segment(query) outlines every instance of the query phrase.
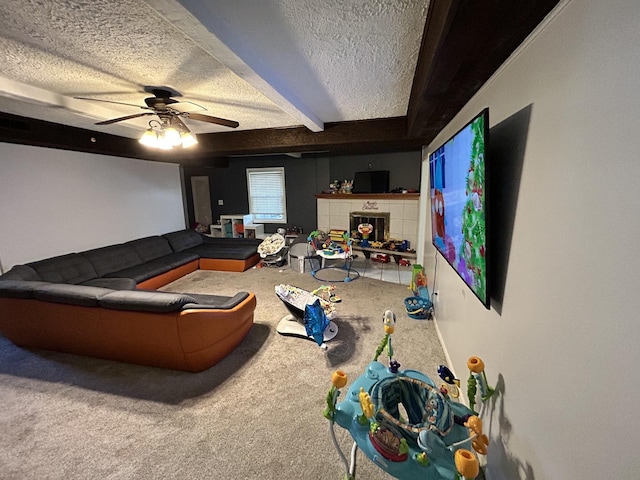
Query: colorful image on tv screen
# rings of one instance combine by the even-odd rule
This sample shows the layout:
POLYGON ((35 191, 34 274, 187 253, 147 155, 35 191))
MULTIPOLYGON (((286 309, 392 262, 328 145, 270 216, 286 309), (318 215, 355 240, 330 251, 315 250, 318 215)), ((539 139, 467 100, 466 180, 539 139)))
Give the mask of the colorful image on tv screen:
POLYGON ((432 234, 434 245, 479 298, 483 303, 487 302, 486 267, 485 182, 485 115, 481 114, 453 137, 429 156, 430 171, 432 234))

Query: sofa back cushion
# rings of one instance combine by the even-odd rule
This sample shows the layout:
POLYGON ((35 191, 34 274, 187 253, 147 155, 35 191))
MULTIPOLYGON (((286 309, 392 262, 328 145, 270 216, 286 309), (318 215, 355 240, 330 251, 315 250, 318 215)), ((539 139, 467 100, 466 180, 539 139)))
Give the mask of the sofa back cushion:
POLYGON ((81 253, 93 266, 98 276, 102 277, 140 264, 144 262, 131 246, 123 244, 118 244, 87 251, 81 253))
POLYGON ((12 280, 33 281, 37 281, 41 280, 41 279, 37 272, 33 268, 26 265, 16 265, 4 274, 0 276, 0 280, 12 280))
POLYGON ((96 278, 98 275, 92 264, 83 256, 77 253, 72 253, 64 255, 26 264, 36 271, 41 280, 46 282, 76 284, 96 278))
POLYGON ((167 239, 174 252, 180 252, 190 248, 194 247, 203 243, 203 236, 194 230, 188 229, 174 232, 163 235, 164 238, 167 239))
POLYGON ((147 262, 167 255, 171 255, 173 251, 167 239, 160 236, 152 236, 126 242, 125 245, 131 246, 144 262, 147 262))

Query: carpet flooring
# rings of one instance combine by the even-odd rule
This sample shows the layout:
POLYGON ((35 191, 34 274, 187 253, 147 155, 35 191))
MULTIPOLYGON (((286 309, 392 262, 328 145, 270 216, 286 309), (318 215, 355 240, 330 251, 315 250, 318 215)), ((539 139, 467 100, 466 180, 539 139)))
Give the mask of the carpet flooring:
MULTIPOLYGON (((343 299, 337 306, 338 335, 323 352, 313 341, 278 335, 276 325, 288 311, 274 293, 274 285, 284 283, 311 290, 322 284, 307 273, 297 273, 289 268, 262 268, 240 273, 197 271, 161 289, 168 291, 232 295, 241 290, 256 292, 257 300, 253 329, 234 352, 210 370, 196 374, 133 365, 52 352, 19 349, 0 335, 0 431, 0 478, 11 480, 50 479, 341 479, 344 469, 328 435, 328 423, 322 415, 332 372, 339 367, 353 380, 363 372, 383 336, 382 314, 387 308, 395 311, 398 320, 393 339, 395 355, 404 368, 418 369, 435 379, 438 365, 446 361, 432 321, 411 320, 404 311, 403 299, 410 294, 407 286, 361 277, 348 283, 335 283, 337 295, 343 299)), ((358 457, 358 478, 373 480, 391 478, 360 453, 358 457)), ((340 444, 346 452, 352 444, 348 432, 336 427, 340 444)))

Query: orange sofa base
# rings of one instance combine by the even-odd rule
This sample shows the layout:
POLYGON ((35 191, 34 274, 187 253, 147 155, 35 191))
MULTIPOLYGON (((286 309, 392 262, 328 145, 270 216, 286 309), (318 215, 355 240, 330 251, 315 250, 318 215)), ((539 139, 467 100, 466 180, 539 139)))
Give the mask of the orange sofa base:
POLYGON ((260 254, 256 254, 244 260, 222 259, 200 258, 199 265, 200 269, 205 270, 230 271, 231 272, 243 272, 257 264, 260 260, 260 254))
POLYGON ((168 313, 136 312, 62 304, 29 299, 0 298, 0 329, 7 338, 16 345, 25 348, 37 348, 149 366, 193 372, 199 372, 210 368, 232 352, 250 331, 256 304, 255 294, 250 293, 248 298, 232 309, 226 310, 204 309, 191 309, 168 313))
POLYGON ((199 264, 198 260, 193 260, 193 261, 174 269, 140 283, 135 287, 138 289, 155 290, 172 282, 188 274, 198 270, 199 264))

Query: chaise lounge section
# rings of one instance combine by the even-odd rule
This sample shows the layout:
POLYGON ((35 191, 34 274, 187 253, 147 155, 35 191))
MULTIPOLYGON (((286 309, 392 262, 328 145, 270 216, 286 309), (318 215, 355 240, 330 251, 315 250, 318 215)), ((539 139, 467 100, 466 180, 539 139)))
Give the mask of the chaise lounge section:
POLYGON ((78 253, 73 253, 14 267, 0 278, 0 331, 11 341, 20 347, 45 349, 158 367, 197 372, 209 368, 226 356, 241 342, 251 328, 256 302, 254 293, 239 292, 232 297, 212 295, 160 292, 152 291, 198 269, 217 269, 227 271, 243 271, 258 262, 257 246, 261 241, 237 239, 211 239, 189 229, 160 236, 149 237, 78 253))

